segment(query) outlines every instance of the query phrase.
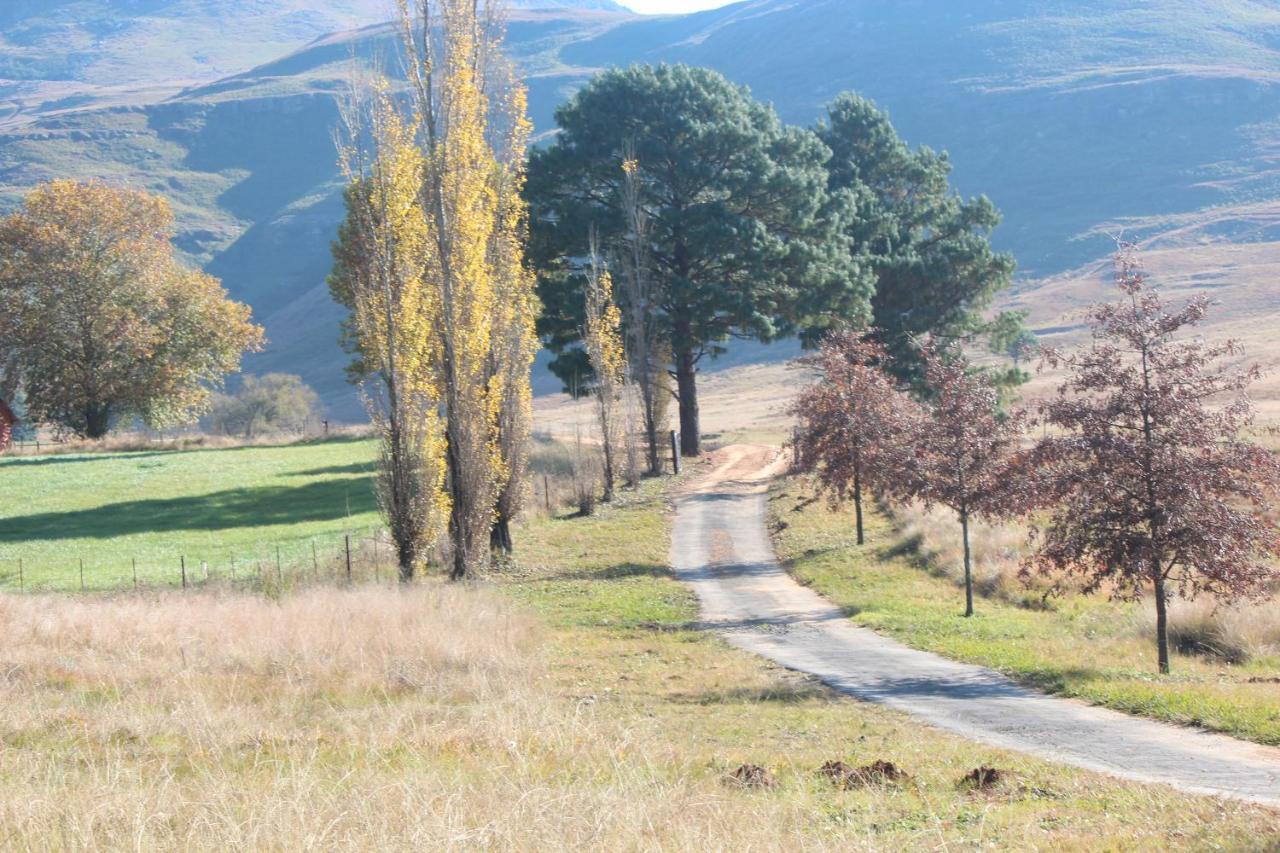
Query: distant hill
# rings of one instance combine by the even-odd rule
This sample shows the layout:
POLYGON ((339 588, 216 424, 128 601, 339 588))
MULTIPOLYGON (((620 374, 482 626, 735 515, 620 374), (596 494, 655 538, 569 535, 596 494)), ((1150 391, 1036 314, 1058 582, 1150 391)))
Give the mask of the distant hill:
MULTIPOLYGON (((1079 281, 1099 281, 1090 265, 1107 252, 1109 234, 1123 230, 1162 249, 1219 264, 1220 296, 1256 291, 1258 270, 1280 269, 1280 8, 1246 0, 971 0, 753 0, 702 14, 644 18, 604 8, 516 12, 510 27, 510 47, 528 74, 534 122, 545 133, 554 109, 598 68, 637 61, 680 61, 715 67, 772 102, 790 122, 811 123, 836 93, 852 88, 878 99, 910 142, 951 151, 956 184, 964 193, 987 193, 1007 215, 997 242, 1016 253, 1023 271, 1016 299, 1046 327, 1055 326, 1063 293, 1080 294, 1079 281), (1249 245, 1247 271, 1224 248, 1249 245), (1252 284, 1237 289, 1234 276, 1249 276, 1252 284)), ((334 330, 339 313, 324 289, 329 244, 341 212, 331 135, 350 57, 394 56, 395 41, 388 27, 374 25, 312 39, 327 21, 378 20, 367 9, 383 0, 189 0, 28 4, 31 9, 112 8, 179 21, 149 57, 118 46, 67 75, 69 87, 138 69, 124 94, 93 91, 62 103, 25 104, 0 121, 0 202, 11 203, 24 188, 52 176, 100 176, 166 193, 180 210, 183 249, 254 306, 273 343, 248 369, 301 372, 342 415, 355 413, 354 398, 343 384, 334 330), (238 8, 218 26, 234 26, 237 45, 209 35, 195 9, 238 8), (192 77, 180 91, 153 69, 165 63, 174 75, 192 77), (285 30, 267 21, 296 23, 299 40, 282 50, 285 30)), ((40 54, 11 46, 32 37, 20 4, 0 12, 0 67, 16 67, 40 54)), ((1243 310, 1280 310, 1262 297, 1240 301, 1243 310)), ((790 349, 740 352, 739 361, 790 349)), ((539 389, 554 390, 554 380, 540 375, 539 389)))

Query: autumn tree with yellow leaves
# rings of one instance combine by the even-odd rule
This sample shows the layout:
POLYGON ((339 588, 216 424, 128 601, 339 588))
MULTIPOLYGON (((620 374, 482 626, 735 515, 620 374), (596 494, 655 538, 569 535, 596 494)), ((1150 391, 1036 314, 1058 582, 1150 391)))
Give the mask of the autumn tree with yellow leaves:
MULTIPOLYGON (((348 220, 336 248, 335 295, 352 311, 344 333, 356 356, 355 375, 380 374, 387 400, 380 404, 387 441, 419 429, 423 435, 404 455, 404 470, 417 481, 401 484, 417 503, 406 503, 400 511, 414 513, 427 539, 436 527, 447 530, 452 558, 451 577, 464 580, 487 567, 492 550, 511 550, 510 522, 521 509, 531 423, 530 370, 539 345, 534 326, 539 309, 533 278, 523 261, 527 215, 523 195, 525 150, 529 136, 525 92, 500 50, 503 29, 500 3, 469 0, 399 0, 399 14, 410 87, 409 108, 382 84, 375 109, 351 132, 351 139, 373 137, 385 192, 361 170, 351 170, 348 220), (349 270, 365 268, 389 281, 394 298, 357 299, 343 293, 349 270), (412 402, 391 403, 389 375, 412 402), (363 235, 351 209, 366 208, 363 218, 376 237, 363 235), (435 510, 443 510, 440 525, 433 523, 435 510)), ((395 460, 384 449, 383 480, 394 479, 395 460)))
POLYGON ((441 312, 440 296, 424 275, 431 244, 418 199, 427 163, 417 144, 418 127, 401 113, 385 80, 380 80, 355 93, 345 112, 347 136, 341 148, 342 166, 350 184, 346 192, 347 215, 334 248, 335 266, 330 279, 331 294, 351 312, 344 328, 344 342, 359 357, 350 370, 361 385, 362 395, 380 439, 377 492, 380 509, 396 547, 401 581, 412 580, 425 555, 438 538, 450 510, 444 486, 446 474, 444 424, 439 414, 440 386, 438 326, 441 312))
POLYGON ((217 279, 184 265, 175 257, 172 241, 174 218, 167 200, 141 192, 114 188, 98 182, 55 181, 32 190, 20 209, 0 221, 0 380, 8 394, 19 388, 25 395, 28 418, 89 439, 102 438, 117 422, 135 417, 156 428, 191 422, 207 409, 212 393, 240 364, 243 353, 260 348, 264 331, 252 322, 249 307, 229 299, 217 279))
POLYGON ((601 259, 598 245, 593 235, 591 242, 591 263, 587 274, 585 323, 582 332, 582 340, 592 368, 598 425, 601 431, 604 477, 604 501, 609 503, 614 497, 619 461, 625 429, 621 415, 627 375, 627 364, 622 332, 622 315, 614 300, 612 276, 601 259))

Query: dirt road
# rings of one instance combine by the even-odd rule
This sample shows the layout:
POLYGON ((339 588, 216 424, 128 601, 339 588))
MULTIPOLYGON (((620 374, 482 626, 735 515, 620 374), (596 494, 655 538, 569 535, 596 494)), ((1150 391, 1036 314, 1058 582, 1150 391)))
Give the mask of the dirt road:
POLYGON ((792 580, 778 563, 766 530, 767 484, 780 465, 776 447, 734 446, 717 453, 715 469, 678 501, 671 558, 676 572, 700 595, 704 621, 736 645, 794 670, 810 673, 840 691, 903 711, 925 722, 976 740, 1067 764, 1135 780, 1165 783, 1187 791, 1227 796, 1280 806, 1280 751, 1221 736, 1146 720, 1023 689, 996 672, 914 650, 851 623, 832 603, 792 580))

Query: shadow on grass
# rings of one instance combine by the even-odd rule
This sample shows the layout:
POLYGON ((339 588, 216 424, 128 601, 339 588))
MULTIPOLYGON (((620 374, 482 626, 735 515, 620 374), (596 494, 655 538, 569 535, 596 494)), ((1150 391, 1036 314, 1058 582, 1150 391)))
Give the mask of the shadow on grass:
POLYGON ((209 531, 329 521, 376 510, 376 500, 366 478, 353 477, 308 484, 297 487, 267 486, 226 490, 197 496, 121 502, 79 511, 44 513, 6 518, 0 529, 0 542, 21 542, 33 540, 106 539, 133 534, 199 530, 209 531))
POLYGON ((374 461, 370 461, 291 472, 286 475, 293 478, 306 478, 339 475, 366 475, 375 473, 376 465, 374 461))
POLYGON ((584 569, 564 571, 543 576, 540 580, 563 581, 620 581, 640 577, 649 577, 667 579, 674 579, 674 574, 669 567, 656 564, 621 564, 597 569, 584 569))
POLYGON ((778 704, 798 704, 817 699, 830 699, 833 695, 829 689, 820 684, 799 683, 792 685, 784 685, 767 688, 742 688, 673 694, 666 700, 673 703, 694 705, 771 703, 778 704))

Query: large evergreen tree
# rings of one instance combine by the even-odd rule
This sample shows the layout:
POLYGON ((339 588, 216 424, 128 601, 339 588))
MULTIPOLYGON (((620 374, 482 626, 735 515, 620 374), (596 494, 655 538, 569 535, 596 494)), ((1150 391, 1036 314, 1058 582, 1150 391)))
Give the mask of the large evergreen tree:
POLYGON ((811 131, 784 127, 773 111, 714 71, 678 65, 641 66, 603 72, 556 113, 561 132, 555 144, 532 155, 528 188, 534 219, 532 255, 541 272, 540 287, 545 309, 541 330, 559 356, 553 367, 570 388, 579 387, 591 374, 579 346, 584 310, 584 268, 592 226, 606 250, 623 252, 628 232, 625 192, 628 170, 636 176, 648 228, 652 313, 659 344, 670 348, 678 391, 683 454, 700 453, 696 376, 702 361, 719 353, 724 342, 734 336, 767 341, 792 331, 823 329, 835 319, 867 320, 872 283, 849 249, 851 195, 828 191, 828 150, 811 131))
POLYGON ((988 324, 985 315, 995 295, 1009 285, 1015 266, 1012 256, 994 251, 989 238, 1002 217, 987 198, 964 199, 949 187, 951 164, 947 155, 924 147, 913 151, 898 135, 885 112, 865 98, 846 92, 829 105, 827 120, 819 125, 816 132, 833 154, 828 164, 831 191, 851 193, 856 198, 857 215, 848 220, 852 251, 875 272, 874 325, 899 378, 920 382, 924 365, 916 340, 927 335, 940 342, 951 342, 1005 327, 1021 318, 1004 314, 996 324, 988 324))

